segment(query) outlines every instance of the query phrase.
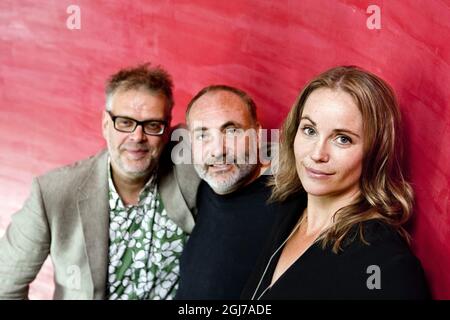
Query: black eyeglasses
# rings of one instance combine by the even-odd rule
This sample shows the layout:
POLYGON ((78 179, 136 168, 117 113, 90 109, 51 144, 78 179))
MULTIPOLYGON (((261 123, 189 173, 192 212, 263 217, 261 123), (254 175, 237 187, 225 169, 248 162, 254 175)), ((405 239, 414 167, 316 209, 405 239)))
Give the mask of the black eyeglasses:
POLYGON ((167 123, 166 121, 156 120, 152 120, 140 121, 130 118, 121 116, 117 116, 113 115, 110 111, 107 111, 111 118, 114 124, 114 128, 118 131, 123 132, 130 133, 134 132, 138 125, 142 126, 144 133, 148 135, 158 136, 163 134, 167 123))

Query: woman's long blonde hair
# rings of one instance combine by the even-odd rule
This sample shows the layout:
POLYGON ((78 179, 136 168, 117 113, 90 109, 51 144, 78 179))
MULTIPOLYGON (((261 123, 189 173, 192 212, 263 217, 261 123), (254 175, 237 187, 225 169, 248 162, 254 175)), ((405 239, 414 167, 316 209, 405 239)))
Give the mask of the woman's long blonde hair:
POLYGON ((341 90, 352 96, 362 115, 363 122, 364 146, 364 154, 362 171, 360 179, 360 197, 353 203, 335 212, 333 225, 319 238, 323 246, 332 245, 333 252, 338 252, 345 237, 353 226, 358 226, 361 239, 365 242, 361 222, 378 218, 393 227, 409 242, 409 235, 402 227, 411 215, 413 203, 413 190, 403 176, 401 168, 402 151, 400 126, 401 118, 394 92, 386 82, 373 74, 354 66, 343 66, 331 69, 321 74, 307 84, 298 97, 282 126, 277 168, 271 183, 273 188, 270 201, 283 201, 303 190, 296 169, 293 145, 305 103, 311 93, 318 88, 328 88, 334 90, 341 90))

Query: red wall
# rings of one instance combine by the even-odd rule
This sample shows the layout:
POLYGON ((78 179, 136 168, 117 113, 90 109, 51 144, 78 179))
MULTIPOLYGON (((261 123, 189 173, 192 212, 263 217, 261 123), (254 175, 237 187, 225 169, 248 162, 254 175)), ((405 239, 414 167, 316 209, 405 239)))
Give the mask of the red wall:
MULTIPOLYGON (((227 83, 245 89, 256 99, 263 124, 269 128, 278 128, 300 89, 312 76, 332 66, 343 64, 355 64, 371 70, 390 82, 398 94, 406 125, 407 169, 415 188, 417 198, 416 213, 412 227, 415 251, 423 263, 435 298, 450 298, 450 216, 449 197, 450 165, 450 67, 450 4, 449 0, 419 1, 355 1, 265 1, 261 0, 179 1, 107 1, 71 0, 21 1, 1 0, 0 5, 0 177, 0 234, 6 228, 13 212, 20 208, 28 193, 32 177, 91 154, 104 145, 100 129, 100 117, 103 104, 103 85, 106 78, 118 68, 149 60, 166 67, 174 77, 176 105, 174 113, 174 123, 181 122, 187 101, 203 86, 215 83, 227 83), (66 26, 67 6, 77 4, 81 10, 81 30, 69 30, 66 26), (381 8, 381 30, 368 30, 366 8, 373 3, 381 8)), ((48 264, 33 285, 32 298, 51 298, 51 268, 48 264)))

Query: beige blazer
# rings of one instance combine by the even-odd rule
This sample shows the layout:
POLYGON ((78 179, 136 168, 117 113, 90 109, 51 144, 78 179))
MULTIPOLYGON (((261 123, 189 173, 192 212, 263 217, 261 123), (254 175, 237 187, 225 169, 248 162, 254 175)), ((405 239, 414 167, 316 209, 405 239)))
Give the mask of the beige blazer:
MULTIPOLYGON (((50 254, 54 269, 55 290, 54 299, 104 299, 106 292, 109 242, 109 223, 107 150, 104 150, 97 155, 69 166, 58 169, 33 180, 31 192, 23 207, 12 217, 12 221, 0 243, 0 299, 27 299, 29 285, 35 278, 46 258, 50 254)), ((174 221, 185 231, 190 233, 194 225, 196 193, 200 179, 189 165, 166 166, 161 161, 168 163, 171 159, 165 160, 160 160, 159 190, 168 215, 174 221)))

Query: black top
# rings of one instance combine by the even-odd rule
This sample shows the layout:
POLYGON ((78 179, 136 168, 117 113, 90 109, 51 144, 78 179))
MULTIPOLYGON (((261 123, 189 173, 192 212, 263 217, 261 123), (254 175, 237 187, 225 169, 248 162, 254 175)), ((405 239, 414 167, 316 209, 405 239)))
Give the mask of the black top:
POLYGON ((266 186, 268 176, 261 176, 250 184, 228 195, 218 195, 203 181, 200 185, 197 198, 198 214, 198 220, 180 258, 180 285, 175 299, 239 299, 241 292, 251 273, 269 235, 275 221, 273 212, 265 205, 270 193, 270 188, 266 186))
POLYGON ((270 257, 287 238, 299 219, 304 207, 306 197, 303 193, 279 205, 278 210, 282 211, 282 217, 277 221, 269 243, 265 248, 256 268, 245 288, 242 295, 242 299, 422 299, 430 298, 421 264, 411 252, 408 246, 396 231, 386 224, 378 220, 373 220, 362 223, 364 238, 370 245, 364 244, 360 239, 357 227, 353 227, 345 239, 345 244, 342 251, 337 254, 333 253, 331 247, 323 249, 320 243, 315 243, 281 275, 279 279, 269 289, 274 270, 283 249, 279 249, 269 264, 270 257), (264 271, 268 264, 267 271, 263 277, 264 271))

